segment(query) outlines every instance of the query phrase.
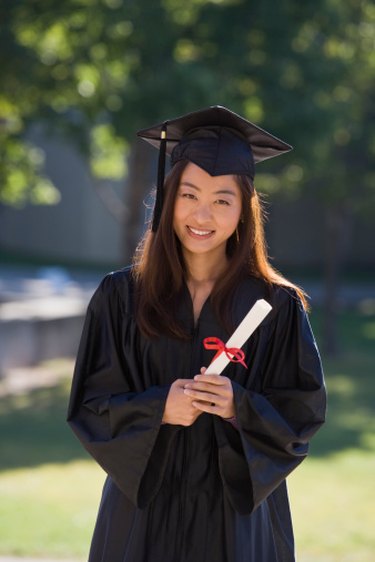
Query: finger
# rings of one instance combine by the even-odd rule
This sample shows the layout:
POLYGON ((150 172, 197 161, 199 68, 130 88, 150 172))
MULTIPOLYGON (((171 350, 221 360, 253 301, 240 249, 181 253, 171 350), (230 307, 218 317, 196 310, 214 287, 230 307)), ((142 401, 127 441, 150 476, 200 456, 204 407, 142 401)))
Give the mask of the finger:
POLYGON ((233 394, 230 387, 226 386, 215 385, 210 383, 200 382, 193 382, 185 385, 184 390, 188 390, 204 392, 213 394, 219 396, 226 397, 224 396, 229 396, 233 394))
POLYGON ((183 393, 190 397, 197 400, 217 404, 218 402, 220 405, 223 401, 223 397, 219 395, 213 393, 205 392, 189 389, 185 389, 183 393))
POLYGON ((173 384, 178 387, 184 387, 185 385, 185 384, 194 382, 194 379, 177 379, 171 384, 173 384))
POLYGON ((222 393, 224 391, 232 391, 232 385, 229 379, 216 381, 216 379, 214 383, 211 378, 210 380, 204 376, 204 378, 199 379, 194 379, 194 381, 190 382, 185 385, 186 388, 203 389, 213 392, 218 392, 222 393))
POLYGON ((211 414, 219 415, 219 414, 222 410, 222 408, 218 405, 214 403, 203 402, 199 401, 193 401, 193 406, 197 409, 203 412, 205 412, 211 414))
POLYGON ((201 367, 200 372, 202 374, 204 374, 207 369, 206 367, 201 367))

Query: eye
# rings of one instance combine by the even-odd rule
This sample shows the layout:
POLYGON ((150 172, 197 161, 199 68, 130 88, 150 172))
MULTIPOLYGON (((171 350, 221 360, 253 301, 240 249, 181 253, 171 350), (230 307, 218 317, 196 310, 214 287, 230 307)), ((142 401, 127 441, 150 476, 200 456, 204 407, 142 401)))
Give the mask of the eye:
POLYGON ((229 206, 230 204, 230 202, 226 200, 222 199, 218 199, 216 202, 220 205, 229 206))
POLYGON ((188 199, 195 200, 196 198, 196 196, 192 193, 187 192, 183 192, 179 195, 182 197, 188 199))

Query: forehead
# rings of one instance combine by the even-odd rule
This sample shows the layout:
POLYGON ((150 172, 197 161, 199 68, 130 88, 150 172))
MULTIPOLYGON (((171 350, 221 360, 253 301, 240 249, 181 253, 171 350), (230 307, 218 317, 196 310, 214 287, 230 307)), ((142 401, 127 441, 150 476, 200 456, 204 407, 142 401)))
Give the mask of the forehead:
POLYGON ((194 189, 202 191, 223 191, 227 190, 235 195, 240 195, 241 191, 236 178, 234 175, 226 175, 212 176, 196 164, 189 162, 181 175, 180 184, 188 184, 194 189))

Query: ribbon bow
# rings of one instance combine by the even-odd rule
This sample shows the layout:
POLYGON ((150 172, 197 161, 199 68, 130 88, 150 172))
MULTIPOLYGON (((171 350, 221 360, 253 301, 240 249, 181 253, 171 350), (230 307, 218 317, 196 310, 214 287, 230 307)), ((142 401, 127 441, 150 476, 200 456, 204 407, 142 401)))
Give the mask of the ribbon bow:
POLYGON ((247 366, 244 360, 245 359, 245 355, 242 349, 236 348, 227 348, 223 341, 216 337, 208 337, 203 340, 203 342, 205 349, 210 350, 217 350, 216 354, 212 361, 214 361, 223 351, 230 361, 236 363, 241 363, 246 369, 247 366))

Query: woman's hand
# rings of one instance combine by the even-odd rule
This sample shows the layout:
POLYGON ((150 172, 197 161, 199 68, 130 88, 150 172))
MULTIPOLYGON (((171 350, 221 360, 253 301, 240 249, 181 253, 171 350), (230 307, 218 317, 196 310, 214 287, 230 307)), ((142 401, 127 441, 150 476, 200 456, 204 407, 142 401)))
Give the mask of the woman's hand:
POLYGON ((175 425, 191 426, 202 413, 203 411, 193 406, 191 398, 185 394, 184 389, 187 384, 194 383, 194 380, 190 379, 177 379, 171 386, 167 397, 162 422, 175 425))
POLYGON ((192 399, 192 406, 203 412, 215 414, 223 418, 231 418, 235 416, 235 413, 232 384, 229 378, 213 374, 209 375, 205 375, 206 368, 201 368, 201 374, 196 375, 193 381, 185 381, 184 390, 185 395, 192 399))

